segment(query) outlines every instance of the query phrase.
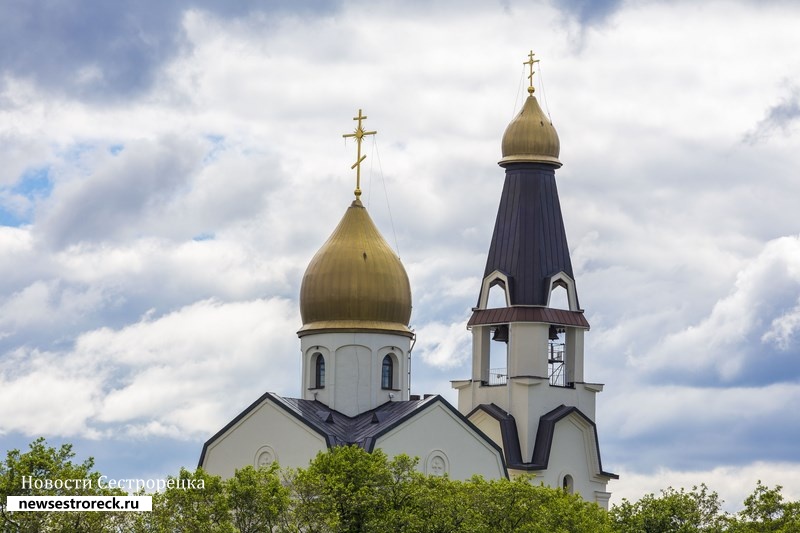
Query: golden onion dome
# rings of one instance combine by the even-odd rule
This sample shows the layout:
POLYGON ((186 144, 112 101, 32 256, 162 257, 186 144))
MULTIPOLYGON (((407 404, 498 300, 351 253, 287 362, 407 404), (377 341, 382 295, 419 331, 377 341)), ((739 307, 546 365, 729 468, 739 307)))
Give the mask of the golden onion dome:
POLYGON ((298 332, 299 337, 313 332, 330 331, 373 331, 400 333, 411 337, 412 333, 408 326, 412 309, 410 285, 407 274, 399 258, 380 234, 360 200, 356 199, 349 207, 335 230, 312 259, 302 279, 300 295, 300 308, 303 326, 298 332))
POLYGON ((499 164, 505 166, 510 163, 530 162, 551 164, 558 167, 562 165, 558 158, 560 149, 560 142, 555 129, 540 107, 535 97, 531 94, 527 99, 521 111, 512 121, 506 129, 502 139, 502 158, 499 164))

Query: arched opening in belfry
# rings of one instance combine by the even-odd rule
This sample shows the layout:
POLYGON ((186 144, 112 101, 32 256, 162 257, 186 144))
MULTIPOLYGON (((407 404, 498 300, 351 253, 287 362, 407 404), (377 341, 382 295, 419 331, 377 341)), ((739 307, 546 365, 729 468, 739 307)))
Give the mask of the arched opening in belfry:
POLYGON ((502 283, 496 283, 490 287, 489 290, 486 306, 487 309, 500 308, 508 307, 505 288, 502 283))
POLYGON ((548 369, 549 383, 551 386, 566 387, 571 386, 567 378, 566 343, 566 329, 562 326, 554 325, 550 325, 548 339, 548 369))
POLYGON ((570 310, 569 297, 567 289, 563 284, 555 282, 550 295, 549 306, 550 308, 557 309, 570 310))
POLYGON ((507 323, 491 327, 491 334, 488 385, 505 385, 507 381, 508 357, 509 327, 507 323))

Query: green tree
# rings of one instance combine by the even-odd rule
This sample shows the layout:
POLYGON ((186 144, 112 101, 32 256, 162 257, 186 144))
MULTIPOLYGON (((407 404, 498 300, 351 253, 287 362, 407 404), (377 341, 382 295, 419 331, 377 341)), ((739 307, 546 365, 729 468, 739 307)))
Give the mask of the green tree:
POLYGON ((580 532, 602 533, 611 531, 609 519, 606 512, 594 503, 583 501, 579 495, 569 494, 563 490, 548 487, 535 483, 535 478, 528 476, 520 476, 510 480, 503 479, 488 481, 474 477, 467 485, 472 495, 473 506, 480 518, 480 531, 491 532, 527 532, 531 533, 580 532))
POLYGON ((795 533, 800 531, 800 502, 786 502, 781 492, 782 488, 779 484, 774 488, 770 488, 762 484, 759 479, 753 493, 744 500, 744 509, 739 512, 729 531, 739 533, 759 533, 766 532, 795 533))
POLYGON ((201 467, 192 472, 182 467, 177 477, 168 476, 167 481, 169 487, 170 479, 173 485, 161 493, 153 493, 153 511, 151 517, 134 517, 134 530, 145 531, 198 533, 203 532, 226 533, 236 531, 232 522, 225 482, 218 476, 208 474, 201 467))
POLYGON ((236 471, 234 477, 225 482, 225 487, 228 499, 228 506, 231 511, 233 524, 240 533, 257 533, 275 530, 281 523, 285 522, 285 516, 289 506, 289 490, 282 485, 279 475, 279 465, 274 463, 256 470, 252 465, 236 471))
POLYGON ((101 488, 99 481, 101 474, 93 470, 95 461, 91 457, 80 463, 73 462, 75 455, 70 444, 64 444, 57 448, 48 446, 44 438, 40 438, 29 444, 29 451, 23 453, 15 449, 8 451, 5 461, 0 462, 0 531, 33 532, 38 531, 91 532, 119 529, 125 521, 125 513, 101 512, 11 512, 7 510, 7 497, 11 495, 18 496, 77 496, 124 495, 123 490, 101 488), (60 486, 62 488, 37 488, 37 483, 23 483, 24 478, 60 486), (62 483, 68 480, 67 487, 62 483), (78 483, 74 480, 87 481, 78 483))
POLYGON ((401 455, 389 461, 382 451, 368 453, 358 447, 341 447, 318 455, 308 468, 292 471, 289 481, 293 500, 292 516, 288 522, 291 531, 437 533, 461 532, 478 533, 511 532, 583 532, 602 533, 611 531, 607 513, 595 504, 585 502, 578 496, 532 483, 532 478, 525 477, 487 481, 478 476, 466 482, 426 476, 416 470, 417 460, 401 455))
POLYGON ((619 504, 612 507, 610 514, 615 531, 622 533, 673 533, 718 532, 727 531, 729 516, 721 510, 722 502, 716 492, 710 491, 704 483, 698 487, 694 487, 688 493, 682 488, 678 491, 670 487, 661 491, 661 495, 657 497, 653 494, 648 494, 636 502, 631 502, 625 499, 619 504))
POLYGON ((392 474, 389 469, 386 455, 380 450, 370 453, 357 446, 341 446, 319 454, 306 469, 299 469, 289 474, 290 487, 295 500, 293 514, 296 526, 302 531, 337 531, 356 532, 367 531, 370 523, 378 513, 382 512, 386 505, 387 489, 392 483, 392 474))
POLYGON ((425 533, 476 532, 481 531, 481 522, 478 510, 471 499, 472 494, 467 482, 452 480, 446 477, 426 476, 420 481, 420 490, 415 499, 412 513, 414 520, 408 522, 409 526, 406 532, 425 533))
POLYGON ((378 478, 382 479, 384 484, 376 489, 377 505, 376 512, 371 513, 365 525, 365 530, 374 531, 394 531, 399 532, 414 531, 413 527, 418 522, 418 518, 414 511, 416 502, 421 490, 421 481, 425 476, 416 470, 418 460, 402 454, 390 460, 384 456, 382 464, 377 465, 376 471, 378 478))
POLYGON ((607 533, 612 531, 623 533, 724 533, 800 533, 800 502, 786 501, 779 485, 772 489, 759 482, 739 513, 733 516, 723 512, 721 499, 703 484, 690 490, 667 488, 658 496, 649 494, 634 502, 624 500, 607 513, 596 505, 564 491, 537 485, 535 478, 522 476, 513 479, 487 480, 477 476, 465 482, 425 475, 417 470, 418 460, 401 454, 390 460, 380 449, 370 454, 356 446, 338 447, 320 454, 304 469, 281 471, 276 464, 258 469, 249 466, 236 471, 233 477, 225 481, 200 469, 193 471, 182 469, 177 477, 169 477, 166 491, 153 494, 153 513, 57 512, 18 513, 6 510, 8 495, 125 495, 120 489, 102 489, 91 458, 76 464, 71 446, 49 447, 43 439, 36 439, 25 454, 12 449, 0 466, 0 532, 72 532, 131 531, 136 533, 219 532, 326 533, 330 532, 469 533, 607 533), (22 481, 30 476, 31 480, 50 480, 50 487, 22 481), (58 480, 87 480, 83 483, 57 484, 58 480))

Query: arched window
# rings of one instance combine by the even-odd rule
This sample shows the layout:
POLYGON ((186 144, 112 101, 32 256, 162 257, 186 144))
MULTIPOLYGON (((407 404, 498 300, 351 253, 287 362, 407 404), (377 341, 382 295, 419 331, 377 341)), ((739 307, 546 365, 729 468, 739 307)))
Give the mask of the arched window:
POLYGON ((314 353, 314 388, 324 388, 325 384, 325 363, 323 355, 320 353, 314 353))
POLYGON ((392 356, 387 354, 384 358, 382 363, 381 386, 384 389, 393 389, 394 366, 392 356))
POLYGON ((568 474, 563 477, 562 483, 562 487, 565 492, 569 494, 572 494, 574 490, 573 479, 571 475, 568 474))

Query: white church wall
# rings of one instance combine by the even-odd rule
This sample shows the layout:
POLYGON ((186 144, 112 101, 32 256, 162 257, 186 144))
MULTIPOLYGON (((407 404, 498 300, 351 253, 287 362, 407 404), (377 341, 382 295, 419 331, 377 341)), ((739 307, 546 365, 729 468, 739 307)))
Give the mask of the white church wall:
POLYGON ((484 411, 479 410, 468 419, 487 436, 505 452, 502 439, 502 435, 499 421, 484 411))
POLYGON ((353 416, 371 408, 371 391, 374 379, 372 365, 372 350, 365 346, 351 344, 337 348, 334 357, 335 365, 333 369, 335 377, 335 383, 342 384, 347 384, 347 386, 334 386, 334 401, 335 409, 349 416, 353 416))
POLYGON ((516 420, 521 442, 521 451, 524 457, 531 457, 538 429, 539 419, 544 415, 562 405, 575 406, 593 421, 595 417, 595 407, 596 393, 582 384, 578 384, 573 388, 551 386, 545 382, 537 386, 532 394, 525 390, 523 385, 514 385, 514 389, 521 389, 518 394, 513 394, 512 413, 516 420))
POLYGON ((547 485, 553 487, 563 487, 564 476, 571 475, 573 491, 581 495, 584 500, 600 503, 595 493, 606 491, 606 481, 598 477, 599 463, 594 433, 590 425, 577 415, 573 414, 564 418, 556 424, 551 447, 548 468, 540 473, 542 481, 547 485))
MULTIPOLYGON (((547 384, 542 384, 535 389, 538 394, 527 396, 520 395, 519 402, 514 405, 515 408, 524 408, 531 413, 539 413, 539 417, 562 405, 572 406, 576 407, 591 420, 595 420, 596 390, 584 384, 576 384, 574 388, 551 386, 547 384)), ((538 424, 538 415, 536 421, 538 424)))
POLYGON ((212 443, 206 450, 202 466, 209 473, 227 478, 232 477, 237 469, 250 465, 257 466, 277 460, 281 467, 305 467, 319 452, 327 449, 325 438, 267 399, 251 411, 212 443))
POLYGON ((477 382, 472 382, 466 381, 464 387, 459 390, 459 397, 458 408, 461 413, 466 415, 473 409, 479 405, 493 403, 506 410, 509 404, 508 389, 506 385, 492 386, 484 386, 477 382))
MULTIPOLYGON (((575 406, 593 421, 595 417, 596 393, 602 390, 603 385, 576 383, 574 388, 550 386, 548 380, 532 378, 510 379, 510 385, 494 386, 486 386, 466 380, 454 383, 459 389, 459 401, 458 408, 461 413, 466 415, 479 405, 492 403, 511 413, 515 420, 520 441, 520 450, 522 457, 528 460, 532 457, 539 421, 543 415, 562 405, 575 406)), ((491 437, 493 433, 487 432, 491 437)))
POLYGON ((388 401, 408 400, 408 357, 411 339, 405 335, 386 333, 349 332, 323 332, 304 335, 301 339, 301 351, 303 355, 303 371, 302 398, 311 400, 315 399, 348 416, 353 416, 376 407, 388 401), (320 389, 313 386, 314 371, 311 357, 317 352, 326 353, 326 378, 325 387, 320 389), (398 386, 385 389, 381 387, 381 371, 383 359, 388 353, 394 353, 394 383, 398 386))
POLYGON ((509 366, 508 371, 510 376, 520 376, 543 377, 548 376, 547 350, 548 342, 549 324, 537 323, 511 323, 509 329, 509 366))
POLYGON ((419 468, 422 472, 434 475, 447 473, 452 479, 465 480, 476 474, 481 475, 488 479, 497 479, 505 477, 501 452, 493 447, 476 433, 460 418, 439 402, 378 438, 376 445, 391 457, 403 453, 420 459, 419 468))
POLYGON ((584 336, 585 330, 578 328, 566 328, 566 354, 565 354, 567 373, 567 381, 571 383, 584 382, 584 336))

